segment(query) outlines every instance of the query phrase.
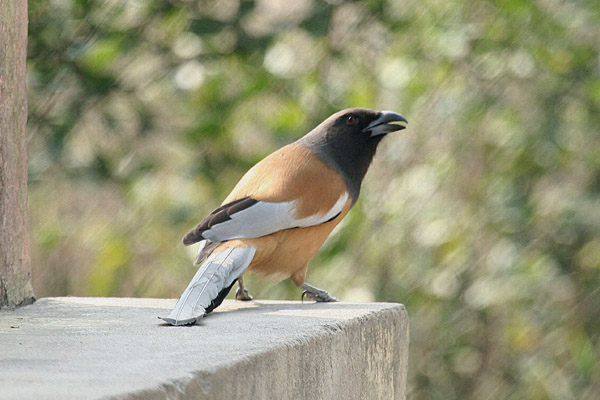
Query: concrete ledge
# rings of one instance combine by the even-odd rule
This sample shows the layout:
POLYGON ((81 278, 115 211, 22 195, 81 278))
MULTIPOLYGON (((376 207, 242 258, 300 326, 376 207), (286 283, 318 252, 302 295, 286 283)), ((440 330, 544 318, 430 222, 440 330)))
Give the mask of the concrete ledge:
POLYGON ((408 317, 403 305, 389 303, 311 303, 268 301, 239 302, 226 300, 222 306, 197 325, 190 327, 164 326, 156 317, 165 314, 175 305, 175 299, 84 298, 42 298, 34 304, 17 310, 0 312, 0 385, 3 399, 92 399, 114 397, 125 399, 402 399, 405 395, 408 348, 408 317))

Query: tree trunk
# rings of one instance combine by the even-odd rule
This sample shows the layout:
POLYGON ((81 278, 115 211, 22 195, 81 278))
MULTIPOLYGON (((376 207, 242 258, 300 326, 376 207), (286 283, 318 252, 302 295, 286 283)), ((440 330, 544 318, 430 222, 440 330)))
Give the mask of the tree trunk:
POLYGON ((26 88, 27 14, 27 0, 0 0, 0 308, 13 308, 20 305, 30 304, 34 299, 31 284, 31 272, 29 248, 27 198, 27 163, 26 130, 27 109, 26 88))

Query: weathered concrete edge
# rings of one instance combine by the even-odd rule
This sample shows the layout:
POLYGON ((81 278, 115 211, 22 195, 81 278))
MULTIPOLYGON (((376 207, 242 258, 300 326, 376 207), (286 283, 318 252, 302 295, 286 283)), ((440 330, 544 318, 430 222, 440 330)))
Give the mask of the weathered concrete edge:
MULTIPOLYGON (((183 399, 222 399, 241 398, 249 393, 265 396, 260 398, 289 398, 302 399, 331 398, 362 399, 366 398, 387 399, 405 399, 408 362, 409 328, 408 314, 404 305, 399 303, 388 303, 392 307, 374 312, 346 321, 340 321, 330 324, 330 330, 311 334, 303 339, 292 339, 288 342, 236 360, 222 364, 212 370, 201 370, 194 372, 192 377, 169 380, 155 387, 107 398, 139 400, 183 399), (371 363, 364 359, 369 356, 369 351, 363 351, 360 357, 354 357, 354 365, 347 359, 347 347, 343 346, 347 335, 352 332, 357 332, 362 336, 378 336, 371 333, 379 331, 384 334, 389 331, 393 339, 390 348, 384 351, 392 350, 391 363, 376 358, 375 363, 384 364, 376 377, 377 381, 359 390, 355 387, 356 382, 363 380, 365 366, 371 363), (315 371, 330 369, 322 374, 321 382, 314 382, 315 375, 308 379, 304 376, 289 376, 290 365, 298 367, 297 371, 315 371), (331 359, 337 358, 337 365, 346 367, 336 371, 336 363, 318 366, 323 357, 316 357, 305 364, 304 354, 316 352, 306 350, 317 348, 316 353, 331 359), (342 351, 329 352, 326 345, 336 341, 342 344, 342 351), (350 374, 363 379, 357 380, 345 373, 349 366, 358 367, 350 374), (268 379, 278 372, 285 372, 284 379, 268 379), (375 387, 391 377, 392 381, 380 388, 375 387), (337 385, 333 384, 332 376, 327 371, 338 377, 337 385), (346 386, 347 393, 339 393, 343 386, 346 386), (274 381, 275 386, 267 384, 274 381)), ((386 343, 374 343, 376 347, 384 347, 386 343)))

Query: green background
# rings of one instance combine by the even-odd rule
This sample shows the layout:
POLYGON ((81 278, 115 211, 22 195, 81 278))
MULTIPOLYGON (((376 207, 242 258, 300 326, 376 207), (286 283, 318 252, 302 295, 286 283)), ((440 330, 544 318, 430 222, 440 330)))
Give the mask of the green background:
MULTIPOLYGON (((181 245, 181 237, 222 201, 245 170, 269 153, 306 133, 330 114, 348 106, 395 110, 409 119, 409 129, 386 137, 366 178, 360 201, 328 240, 310 266, 307 281, 346 301, 404 302, 411 317, 409 392, 410 399, 596 399, 600 390, 599 352, 600 308, 600 1, 529 1, 282 1, 30 0, 29 76, 29 178, 34 288, 38 297, 60 295, 178 297, 193 274, 194 250, 181 245)), ((257 298, 299 299, 300 291, 287 281, 278 283, 248 278, 249 289, 257 298)))

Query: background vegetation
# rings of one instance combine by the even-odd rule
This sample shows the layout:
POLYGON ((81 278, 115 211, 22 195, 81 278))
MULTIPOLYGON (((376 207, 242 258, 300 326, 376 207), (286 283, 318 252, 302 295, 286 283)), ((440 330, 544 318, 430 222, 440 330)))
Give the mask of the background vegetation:
MULTIPOLYGON (((411 318, 410 399, 593 399, 600 393, 600 287, 600 2, 591 0, 401 1, 303 1, 30 0, 29 91, 30 198, 34 283, 37 296, 61 295, 178 297, 193 274, 193 250, 182 247, 180 238, 223 199, 244 171, 265 155, 303 135, 332 112, 352 106, 397 110, 409 119, 409 129, 386 139, 364 184, 362 198, 312 263, 308 280, 346 301, 396 301, 406 304, 411 318)), ((259 298, 299 298, 300 292, 290 284, 250 280, 250 290, 259 298)))

